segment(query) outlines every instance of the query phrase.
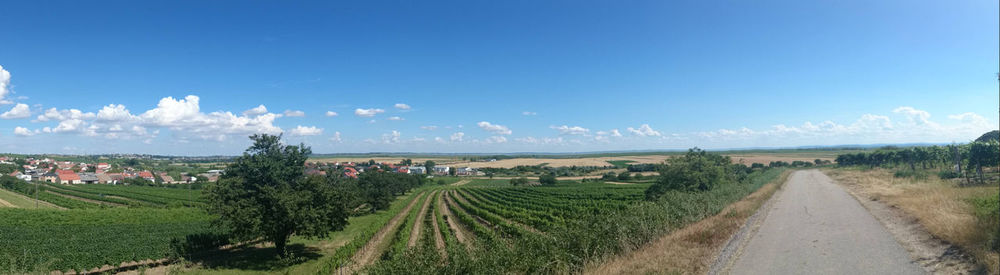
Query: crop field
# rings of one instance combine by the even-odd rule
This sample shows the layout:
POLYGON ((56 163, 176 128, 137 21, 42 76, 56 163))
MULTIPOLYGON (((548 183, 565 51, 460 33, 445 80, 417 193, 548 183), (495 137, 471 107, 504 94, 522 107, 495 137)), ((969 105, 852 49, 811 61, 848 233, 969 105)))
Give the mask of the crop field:
POLYGON ((630 184, 582 183, 574 181, 561 181, 557 185, 516 187, 509 185, 509 180, 475 179, 464 185, 426 186, 416 190, 386 212, 381 214, 378 222, 370 223, 365 231, 337 250, 334 256, 324 258, 319 274, 359 272, 375 274, 424 273, 553 273, 578 272, 586 264, 611 255, 626 253, 662 234, 715 214, 727 205, 749 194, 764 184, 777 178, 782 168, 753 173, 748 184, 735 184, 700 193, 679 192, 670 194, 671 198, 660 202, 644 201, 644 192, 650 184, 630 184))
POLYGON ((168 209, 129 209, 125 208, 103 209, 39 210, 15 209, 0 209, 0 272, 15 273, 42 270, 89 270, 106 265, 116 266, 125 262, 162 259, 170 254, 170 239, 205 232, 209 229, 210 217, 201 210, 190 208, 168 209))

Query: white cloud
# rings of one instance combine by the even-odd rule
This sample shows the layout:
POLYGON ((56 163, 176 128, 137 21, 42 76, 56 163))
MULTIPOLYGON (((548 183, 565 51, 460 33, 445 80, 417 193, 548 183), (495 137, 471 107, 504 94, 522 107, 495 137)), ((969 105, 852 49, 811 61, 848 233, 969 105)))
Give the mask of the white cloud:
POLYGON ((401 121, 405 119, 402 118, 397 116, 394 116, 387 118, 387 120, 396 121, 401 121))
POLYGON ((15 127, 14 132, 15 135, 20 136, 32 136, 36 134, 37 134, 37 129, 36 132, 32 132, 32 131, 26 128, 22 127, 15 127))
POLYGON ((536 112, 524 111, 523 110, 522 115, 527 116, 533 116, 538 114, 536 112))
POLYGON ((393 130, 392 131, 392 132, 388 134, 384 134, 382 135, 382 139, 383 143, 388 144, 394 144, 399 143, 400 138, 401 134, 399 131, 393 130))
POLYGON ((503 136, 491 136, 485 140, 488 143, 506 143, 507 141, 507 139, 503 136))
POLYGON ((912 107, 906 106, 895 108, 892 113, 902 114, 907 117, 908 121, 915 124, 920 125, 934 125, 934 123, 929 121, 930 115, 929 113, 923 110, 919 110, 912 107))
POLYGON ((130 113, 130 111, 126 109, 124 105, 118 104, 110 104, 105 106, 97 113, 96 118, 102 121, 126 121, 135 119, 136 117, 130 113))
POLYGON ((631 133, 635 135, 642 136, 661 136, 663 135, 659 132, 654 130, 647 124, 643 124, 637 129, 630 127, 626 128, 631 133))
POLYGON ((396 108, 402 110, 409 110, 412 108, 409 105, 401 103, 397 103, 393 106, 396 108))
POLYGON ((572 126, 572 127, 565 125, 561 125, 563 126, 550 126, 550 128, 559 131, 560 135, 583 135, 587 134, 591 131, 590 130, 579 126, 572 126))
POLYGON ((0 118, 5 119, 13 119, 28 118, 31 114, 28 104, 18 103, 8 111, 4 112, 5 113, 0 114, 0 118))
POLYGON ((297 127, 290 130, 288 134, 295 136, 312 136, 319 135, 323 133, 323 129, 315 127, 316 126, 303 127, 305 126, 298 125, 297 127))
POLYGON ((266 106, 262 104, 258 106, 250 109, 243 112, 243 115, 248 116, 255 116, 264 114, 268 113, 266 106))
POLYGON ((37 121, 42 121, 57 120, 59 121, 71 119, 92 119, 96 117, 95 113, 87 112, 86 113, 76 109, 63 110, 59 110, 55 108, 50 108, 41 115, 37 116, 37 121))
POLYGON ((501 135, 508 135, 512 134, 512 131, 508 128, 506 126, 494 124, 490 123, 491 122, 482 121, 477 124, 480 128, 488 132, 501 135))
POLYGON ((531 144, 539 144, 550 145, 563 144, 565 140, 561 137, 556 137, 552 138, 548 137, 542 138, 529 137, 517 138, 514 140, 519 142, 531 144))
POLYGON ((304 117, 305 115, 306 114, 302 111, 298 110, 285 110, 284 115, 284 116, 289 117, 304 117))
POLYGON ((466 135, 462 132, 456 132, 450 136, 450 140, 454 142, 459 142, 463 141, 464 135, 466 135))
POLYGON ((354 113, 358 116, 361 117, 372 117, 380 113, 384 113, 385 111, 386 110, 374 108, 370 109, 365 109, 357 108, 354 113))
POLYGON ((621 137, 623 136, 619 131, 618 129, 612 129, 610 135, 613 137, 621 137))
POLYGON ((439 143, 444 143, 444 139, 440 137, 435 137, 434 140, 439 143))
POLYGON ((336 131, 330 139, 331 141, 336 142, 342 142, 341 133, 338 131, 336 131))
POLYGON ((325 115, 328 117, 333 117, 338 116, 338 113, 331 111, 327 111, 325 115))
POLYGON ((10 93, 10 84, 11 74, 0 65, 0 105, 10 104, 14 103, 7 98, 10 93))
POLYGON ((420 129, 433 131, 434 130, 435 130, 439 127, 437 126, 433 126, 433 125, 431 126, 420 126, 420 129))

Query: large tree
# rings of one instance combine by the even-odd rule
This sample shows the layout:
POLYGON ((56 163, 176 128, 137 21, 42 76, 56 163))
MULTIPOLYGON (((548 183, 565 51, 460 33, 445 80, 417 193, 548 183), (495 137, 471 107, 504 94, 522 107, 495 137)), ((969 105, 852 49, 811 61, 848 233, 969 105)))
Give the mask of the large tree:
POLYGON ((285 256, 288 239, 293 234, 306 237, 324 237, 331 231, 341 230, 346 224, 348 215, 345 202, 349 199, 319 176, 308 177, 304 176, 304 164, 312 150, 304 145, 290 146, 282 144, 280 136, 263 134, 250 136, 254 143, 226 169, 225 173, 217 183, 209 187, 207 194, 209 201, 208 208, 209 212, 219 215, 218 221, 230 229, 234 239, 238 241, 247 241, 260 239, 273 242, 279 255, 285 256))

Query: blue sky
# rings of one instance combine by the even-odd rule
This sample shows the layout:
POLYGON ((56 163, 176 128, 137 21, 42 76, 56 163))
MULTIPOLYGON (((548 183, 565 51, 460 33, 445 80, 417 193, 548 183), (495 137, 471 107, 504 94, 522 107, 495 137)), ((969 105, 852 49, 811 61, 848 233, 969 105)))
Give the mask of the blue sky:
POLYGON ((997 1, 564 1, 456 1, 444 2, 374 1, 299 3, 249 1, 52 1, 16 1, 3 4, 0 38, 0 151, 23 153, 150 153, 180 155, 237 154, 249 144, 245 137, 254 132, 283 133, 289 142, 306 142, 317 152, 571 152, 609 150, 772 147, 816 145, 967 141, 998 125, 999 18, 997 1), (246 112, 263 104, 267 112, 246 112))

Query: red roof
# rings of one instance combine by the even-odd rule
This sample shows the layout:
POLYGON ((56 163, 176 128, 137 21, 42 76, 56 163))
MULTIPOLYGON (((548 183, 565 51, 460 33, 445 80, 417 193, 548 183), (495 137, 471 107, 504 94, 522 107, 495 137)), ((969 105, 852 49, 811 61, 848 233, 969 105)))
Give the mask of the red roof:
POLYGON ((153 178, 153 174, 151 172, 147 171, 142 171, 138 173, 139 177, 146 178, 153 178))
POLYGON ((61 170, 57 169, 56 172, 56 173, 61 175, 62 174, 74 174, 76 173, 71 170, 61 170))
POLYGON ((80 178, 77 174, 70 171, 70 173, 60 173, 59 175, 59 179, 62 180, 80 180, 80 178))

